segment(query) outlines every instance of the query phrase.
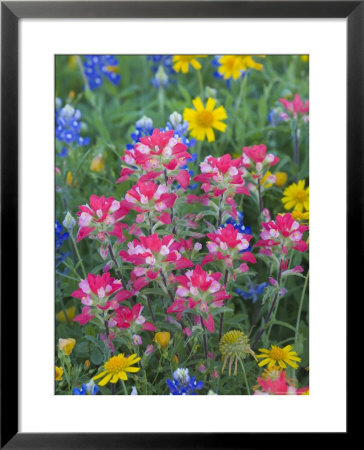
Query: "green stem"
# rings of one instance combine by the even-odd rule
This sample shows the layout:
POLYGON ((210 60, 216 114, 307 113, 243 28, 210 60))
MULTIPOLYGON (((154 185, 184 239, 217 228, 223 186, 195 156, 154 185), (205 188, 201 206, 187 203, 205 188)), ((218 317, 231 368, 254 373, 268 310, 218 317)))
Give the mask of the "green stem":
POLYGON ((247 393, 249 395, 251 395, 249 385, 248 383, 246 374, 245 370, 244 365, 240 357, 238 357, 240 364, 242 368, 245 382, 247 393))
POLYGON ((87 78, 84 73, 83 68, 82 62, 80 56, 76 55, 76 59, 81 72, 81 74, 85 84, 87 90, 89 90, 89 84, 87 78))
POLYGON ((125 384, 124 380, 121 380, 124 393, 124 395, 128 395, 128 394, 125 384))
POLYGON ((260 178, 258 178, 257 183, 258 187, 259 205, 259 211, 261 215, 262 213, 264 208, 263 203, 263 201, 261 189, 261 185, 260 178))
POLYGON ((83 262, 78 249, 77 246, 77 245, 72 233, 70 233, 70 234, 75 251, 82 270, 84 280, 86 277, 86 272, 84 267, 83 262))
POLYGON ((196 148, 196 152, 197 156, 196 160, 196 164, 198 167, 201 161, 201 153, 202 141, 197 141, 196 148))
POLYGON ((298 173, 299 165, 299 156, 298 137, 298 127, 296 126, 294 130, 293 139, 294 143, 293 154, 293 158, 294 162, 297 166, 297 171, 298 173))
POLYGON ((309 272, 308 270, 306 277, 302 293, 299 306, 297 318, 295 333, 295 337, 294 341, 295 345, 297 343, 298 333, 301 315, 303 303, 307 286, 309 276, 309 272))
POLYGON ((66 322, 69 324, 67 325, 71 325, 71 323, 67 315, 65 306, 63 300, 63 298, 61 297, 59 297, 60 305, 61 303, 61 308, 64 314, 65 318, 65 322, 66 322))
POLYGON ((201 68, 200 70, 196 70, 198 78, 200 90, 201 100, 205 99, 204 98, 204 93, 203 82, 201 72, 201 68))
POLYGON ((245 90, 245 86, 247 77, 246 76, 241 80, 239 93, 235 104, 235 109, 237 110, 240 106, 243 96, 245 90))
POLYGON ((160 123, 164 123, 164 89, 163 87, 159 87, 158 93, 159 111, 161 116, 162 122, 160 123))

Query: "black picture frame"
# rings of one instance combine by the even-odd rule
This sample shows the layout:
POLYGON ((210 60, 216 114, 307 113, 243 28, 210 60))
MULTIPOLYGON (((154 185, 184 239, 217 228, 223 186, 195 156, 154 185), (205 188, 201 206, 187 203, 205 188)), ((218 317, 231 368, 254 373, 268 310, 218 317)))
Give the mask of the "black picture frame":
MULTIPOLYGON (((18 317, 18 206, 19 202, 18 183, 18 23, 21 18, 47 19, 52 18, 218 18, 347 18, 347 26, 347 231, 347 297, 357 289, 363 272, 363 263, 358 261, 358 252, 362 257, 363 200, 364 96, 364 1, 206 1, 188 2, 188 8, 185 1, 165 2, 152 1, 84 2, 80 1, 30 2, 1 2, 1 230, 1 379, 1 448, 12 449, 41 449, 46 448, 59 449, 74 448, 103 449, 172 448, 176 449, 195 448, 255 448, 272 437, 267 433, 140 433, 136 435, 129 433, 18 433, 18 404, 19 398, 17 389, 18 357, 17 347, 18 325, 8 317, 18 317)), ((279 436, 281 446, 288 442, 289 437, 279 436)), ((347 436, 348 432, 337 434, 347 436)))

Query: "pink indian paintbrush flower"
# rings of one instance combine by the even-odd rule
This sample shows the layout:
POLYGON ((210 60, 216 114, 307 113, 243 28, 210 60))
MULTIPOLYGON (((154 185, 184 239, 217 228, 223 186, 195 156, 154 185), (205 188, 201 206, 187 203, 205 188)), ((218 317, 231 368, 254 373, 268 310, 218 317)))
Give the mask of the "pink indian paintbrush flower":
MULTIPOLYGON (((80 299, 82 304, 93 308, 93 312, 98 309, 101 310, 111 310, 119 308, 119 302, 123 301, 132 296, 132 295, 129 291, 122 289, 121 281, 115 279, 110 276, 110 273, 106 272, 101 275, 88 274, 86 279, 82 280, 79 284, 79 289, 75 290, 72 294, 73 297, 80 299), (111 298, 114 294, 116 295, 112 298, 111 298)), ((90 310, 85 311, 89 312, 90 310)))
POLYGON ((303 115, 309 111, 309 99, 304 102, 303 102, 299 94, 296 93, 292 102, 289 101, 283 98, 278 99, 286 109, 288 112, 293 114, 293 117, 297 117, 297 113, 303 115))
POLYGON ((269 377, 265 379, 258 377, 258 387, 261 389, 256 389, 254 393, 256 395, 298 395, 307 394, 308 390, 308 387, 297 389, 287 377, 286 372, 281 371, 278 377, 270 378, 269 377))
POLYGON ((178 251, 181 247, 181 243, 175 240, 174 235, 166 235, 161 239, 156 232, 152 235, 148 236, 140 236, 139 240, 135 239, 128 243, 128 250, 121 250, 120 255, 123 260, 138 266, 133 269, 132 273, 137 277, 146 275, 149 279, 155 279, 159 275, 161 271, 168 273, 172 270, 181 269, 194 266, 189 259, 182 257, 181 253, 178 251))
POLYGON ((255 180, 262 178, 269 168, 277 164, 281 159, 271 153, 267 153, 267 148, 265 144, 260 144, 249 147, 243 147, 243 152, 241 160, 242 167, 249 169, 252 179, 255 180))
POLYGON ((123 201, 121 201, 121 206, 128 209, 132 209, 139 213, 137 217, 137 223, 140 223, 146 220, 146 213, 151 214, 153 218, 155 214, 159 214, 159 219, 166 224, 170 219, 165 210, 171 208, 174 204, 177 198, 177 194, 169 193, 168 187, 163 184, 157 184, 150 180, 141 179, 129 190, 128 190, 123 201), (164 212, 164 215, 160 214, 164 212))
POLYGON ((289 247, 304 253, 308 247, 307 243, 302 238, 304 232, 308 230, 308 226, 304 225, 300 225, 297 221, 296 222, 290 213, 279 215, 277 215, 275 221, 266 222, 261 224, 263 228, 260 235, 261 239, 255 245, 259 247, 267 248, 273 250, 273 247, 277 247, 277 250, 285 255, 287 254, 289 247))
POLYGON ((99 197, 96 195, 91 195, 89 204, 79 206, 78 218, 79 229, 77 237, 77 242, 86 237, 92 234, 97 238, 105 235, 104 231, 105 231, 104 227, 107 226, 107 231, 111 231, 115 223, 123 219, 128 214, 129 209, 122 206, 119 201, 117 201, 112 197, 107 198, 103 196, 99 197), (100 236, 97 234, 101 232, 100 236))
POLYGON ((182 319, 184 311, 188 310, 192 310, 197 316, 201 316, 203 324, 211 333, 215 330, 213 315, 209 312, 210 308, 218 308, 224 306, 224 300, 232 297, 225 291, 225 287, 219 283, 222 273, 208 273, 203 270, 201 266, 197 265, 193 270, 189 270, 183 275, 174 277, 178 285, 175 300, 167 310, 167 314, 175 313, 178 320, 182 319))
POLYGON ((219 228, 216 233, 208 233, 207 237, 211 240, 207 242, 207 246, 209 253, 204 258, 201 264, 202 266, 214 260, 224 260, 231 268, 233 265, 233 259, 241 259, 255 263, 256 261, 252 253, 247 251, 243 252, 249 248, 249 243, 252 237, 251 235, 240 233, 232 224, 228 224, 223 228, 219 228))
POLYGON ((243 185, 245 184, 243 176, 245 175, 245 169, 241 165, 241 158, 232 159, 230 154, 226 154, 218 158, 215 158, 211 156, 207 156, 204 161, 200 164, 201 174, 194 177, 194 181, 198 181, 202 183, 201 189, 206 193, 212 192, 214 197, 218 197, 225 193, 232 195, 236 193, 250 195, 249 190, 243 185))
POLYGON ((150 322, 147 322, 145 318, 141 313, 142 313, 144 307, 139 302, 130 309, 124 306, 117 309, 112 317, 117 327, 123 329, 127 329, 133 327, 134 333, 138 329, 151 331, 155 331, 156 327, 150 322))
MULTIPOLYGON (((134 145, 134 148, 130 150, 125 150, 125 155, 120 159, 125 163, 134 166, 140 166, 143 170, 150 171, 160 171, 157 175, 168 179, 168 183, 176 179, 183 188, 187 188, 190 180, 190 176, 187 170, 180 169, 186 164, 187 159, 192 157, 187 151, 187 146, 181 142, 179 138, 174 137, 174 130, 162 132, 158 129, 154 129, 152 135, 140 138, 138 143, 134 145)), ((123 181, 136 171, 128 168, 122 168, 121 174, 117 182, 123 181)))

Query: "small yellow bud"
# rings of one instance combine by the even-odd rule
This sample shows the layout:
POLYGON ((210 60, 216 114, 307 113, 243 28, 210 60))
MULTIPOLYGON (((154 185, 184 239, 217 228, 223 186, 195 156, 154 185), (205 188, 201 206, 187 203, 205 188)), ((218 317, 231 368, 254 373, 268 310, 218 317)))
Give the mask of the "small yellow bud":
POLYGON ((170 333, 168 332, 158 332, 155 334, 154 341, 158 343, 159 343, 162 348, 163 349, 164 349, 168 346, 170 339, 170 333))
POLYGON ((88 369, 90 366, 90 360, 86 360, 84 364, 85 369, 88 369))
POLYGON ((104 161, 102 155, 100 154, 101 155, 97 155, 92 161, 90 166, 90 170, 96 172, 101 172, 104 168, 104 161))
POLYGON ((68 64, 71 69, 75 69, 77 65, 77 57, 73 55, 69 57, 68 64))
POLYGON ((68 171, 66 178, 66 182, 67 186, 70 186, 72 182, 73 178, 71 171, 68 171))
POLYGON ((62 379, 63 372, 63 368, 61 367, 55 366, 55 380, 57 381, 61 381, 62 379))
POLYGON ((277 172, 275 173, 276 177, 276 183, 275 181, 276 186, 281 187, 285 185, 287 181, 287 173, 283 172, 277 172))
POLYGON ((65 310, 65 314, 63 310, 61 310, 57 315, 57 319, 62 322, 66 322, 66 317, 67 317, 70 322, 72 322, 73 317, 74 318, 76 311, 76 310, 75 306, 71 306, 65 310), (66 316, 65 315, 66 312, 66 316))
POLYGON ((74 338, 70 338, 64 339, 60 338, 58 342, 58 347, 60 351, 63 351, 64 350, 65 355, 70 355, 76 343, 76 341, 74 338))
POLYGON ((308 62, 309 60, 309 55, 301 55, 301 60, 304 62, 308 62))
POLYGON ((176 363, 180 362, 179 361, 178 356, 175 354, 173 358, 173 361, 176 363))

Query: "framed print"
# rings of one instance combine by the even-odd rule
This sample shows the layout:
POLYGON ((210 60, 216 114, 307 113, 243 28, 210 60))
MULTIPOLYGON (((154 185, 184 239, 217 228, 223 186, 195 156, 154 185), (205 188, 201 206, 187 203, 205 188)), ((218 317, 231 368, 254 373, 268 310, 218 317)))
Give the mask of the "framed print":
POLYGON ((347 433, 346 340, 346 302, 357 281, 360 267, 351 257, 361 235, 361 170, 363 70, 362 2, 259 2, 119 1, 115 2, 2 2, 1 283, 1 445, 5 448, 103 448, 105 440, 111 448, 175 447, 180 448, 240 448, 242 439, 250 446, 276 433, 347 433))

